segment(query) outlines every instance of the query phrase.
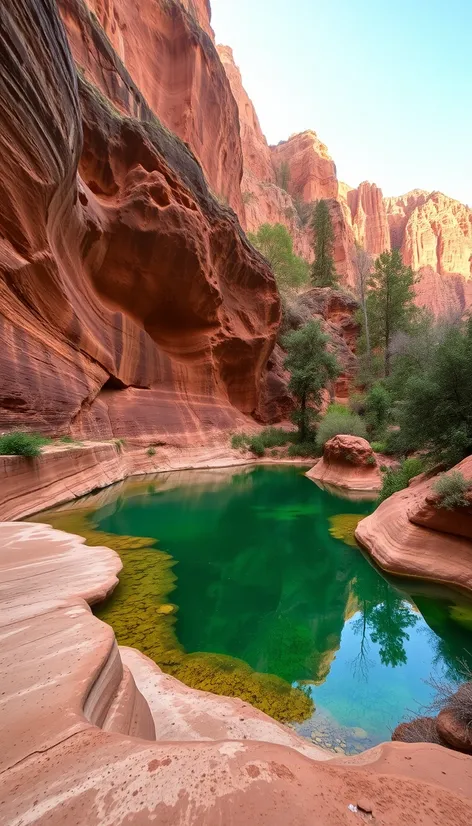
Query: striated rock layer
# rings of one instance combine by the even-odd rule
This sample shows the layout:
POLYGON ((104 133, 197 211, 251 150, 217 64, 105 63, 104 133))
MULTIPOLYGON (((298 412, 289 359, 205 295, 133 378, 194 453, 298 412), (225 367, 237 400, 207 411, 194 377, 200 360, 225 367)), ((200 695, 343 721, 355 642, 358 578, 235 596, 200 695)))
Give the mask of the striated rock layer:
POLYGON ((0 34, 0 340, 0 428, 27 426, 40 431, 98 437, 155 435, 171 441, 190 442, 228 430, 257 408, 261 377, 278 329, 280 309, 274 281, 265 260, 248 244, 233 213, 219 205, 209 192, 200 167, 191 152, 156 119, 94 18, 78 0, 62 5, 73 40, 74 26, 81 31, 80 43, 93 42, 91 67, 108 79, 123 110, 132 111, 137 117, 125 117, 82 75, 76 73, 54 2, 47 0, 38 6, 30 0, 15 0, 3 10, 0 34))
POLYGON ((141 117, 141 102, 133 91, 132 80, 163 124, 187 143, 196 155, 215 194, 227 202, 239 213, 243 211, 240 187, 242 172, 242 158, 237 108, 213 41, 209 4, 204 0, 159 0, 140 4, 138 13, 135 5, 127 0, 59 0, 58 5, 65 24, 74 59, 88 80, 95 84, 122 113, 141 117), (124 66, 129 73, 129 80, 123 75, 124 66))
POLYGON ((472 305, 472 209, 438 192, 427 193, 421 190, 414 190, 400 197, 384 199, 392 246, 401 250, 404 262, 418 272, 420 277, 416 289, 418 304, 427 307, 436 315, 461 316, 466 308, 472 305))
MULTIPOLYGON (((361 521, 356 530, 356 538, 379 565, 389 573, 441 582, 468 591, 472 591, 472 543, 470 539, 470 513, 461 509, 448 511, 432 506, 436 501, 432 487, 435 479, 421 476, 411 482, 409 487, 389 497, 369 516, 361 521)), ((472 457, 468 457, 455 467, 467 479, 472 479, 472 457)))
POLYGON ((1 660, 3 680, 0 715, 5 744, 0 761, 0 823, 125 825, 159 823, 215 824, 224 822, 272 824, 318 824, 347 823, 352 814, 347 807, 368 800, 375 818, 388 826, 400 823, 408 801, 415 799, 415 810, 428 826, 444 824, 444 812, 453 812, 455 825, 466 826, 472 816, 470 759, 437 746, 388 743, 356 758, 327 759, 327 754, 240 701, 217 697, 180 686, 135 650, 117 648, 112 629, 92 615, 86 603, 102 598, 113 589, 121 563, 117 555, 106 548, 87 549, 78 538, 38 524, 0 524, 1 660))

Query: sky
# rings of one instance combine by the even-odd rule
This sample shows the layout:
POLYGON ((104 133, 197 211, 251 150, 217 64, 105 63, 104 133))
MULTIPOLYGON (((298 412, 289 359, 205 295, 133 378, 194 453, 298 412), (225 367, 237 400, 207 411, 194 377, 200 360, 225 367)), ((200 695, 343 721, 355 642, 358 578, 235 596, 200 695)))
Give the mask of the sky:
POLYGON ((472 206, 472 0, 212 0, 212 22, 217 42, 232 46, 245 87, 256 108, 263 131, 270 143, 276 143, 297 132, 313 129, 328 148, 337 166, 338 178, 355 187, 365 179, 379 184, 385 195, 399 195, 415 188, 437 190, 472 206))

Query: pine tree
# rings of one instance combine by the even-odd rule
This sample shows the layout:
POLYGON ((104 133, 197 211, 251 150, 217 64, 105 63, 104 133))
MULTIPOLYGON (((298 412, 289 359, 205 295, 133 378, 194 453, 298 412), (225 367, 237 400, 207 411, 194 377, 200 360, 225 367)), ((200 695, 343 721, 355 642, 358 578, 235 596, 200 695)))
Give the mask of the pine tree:
POLYGON ((335 267, 333 255, 334 237, 334 233, 328 204, 326 200, 319 200, 316 204, 314 209, 312 221, 312 227, 314 235, 314 248, 315 258, 312 266, 311 279, 314 286, 323 287, 336 287, 338 283, 338 278, 335 267))
POLYGON ((288 333, 282 340, 282 346, 287 350, 287 356, 284 363, 285 368, 291 373, 289 388, 297 400, 298 405, 293 415, 294 422, 298 425, 300 442, 304 442, 308 438, 310 422, 316 418, 322 402, 322 390, 339 375, 340 369, 335 356, 327 350, 328 337, 324 335, 319 322, 312 320, 299 329, 288 333))
POLYGON ((413 287, 415 278, 412 269, 404 265, 399 251, 395 249, 390 252, 386 251, 379 256, 375 262, 374 269, 368 282, 369 290, 367 301, 367 308, 372 348, 382 348, 384 355, 384 370, 385 376, 389 376, 392 338, 397 332, 407 329, 416 311, 413 302, 414 296, 413 287))

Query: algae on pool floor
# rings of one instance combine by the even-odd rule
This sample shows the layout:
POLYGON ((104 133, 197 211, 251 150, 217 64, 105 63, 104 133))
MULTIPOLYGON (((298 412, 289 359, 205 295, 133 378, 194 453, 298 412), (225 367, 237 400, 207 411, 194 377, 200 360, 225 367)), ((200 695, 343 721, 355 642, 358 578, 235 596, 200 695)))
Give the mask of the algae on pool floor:
POLYGON ((157 475, 151 480, 130 481, 38 517, 62 529, 85 535, 89 543, 107 545, 118 551, 124 563, 119 586, 106 603, 93 607, 96 614, 114 627, 118 642, 140 648, 165 670, 193 687, 241 697, 280 720, 298 722, 303 733, 314 732, 313 702, 343 729, 342 743, 352 729, 365 729, 369 743, 388 738, 390 730, 418 703, 427 704, 433 690, 424 682, 432 673, 456 675, 470 645, 467 630, 470 604, 423 596, 414 601, 391 585, 364 557, 352 540, 356 522, 372 510, 370 503, 344 500, 314 486, 299 467, 277 466, 157 475))

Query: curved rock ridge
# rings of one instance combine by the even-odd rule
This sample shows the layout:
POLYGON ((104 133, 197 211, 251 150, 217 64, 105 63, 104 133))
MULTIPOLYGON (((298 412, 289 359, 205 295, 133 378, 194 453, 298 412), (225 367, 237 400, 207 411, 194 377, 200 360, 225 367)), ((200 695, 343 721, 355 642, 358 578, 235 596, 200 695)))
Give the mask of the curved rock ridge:
POLYGON ((325 443, 322 457, 311 470, 307 472, 306 476, 316 482, 354 491, 379 491, 382 485, 380 472, 375 455, 368 441, 362 438, 348 435, 337 435, 325 443))
MULTIPOLYGON (((109 42, 86 9, 86 22, 102 72, 114 67, 114 89, 138 108, 144 120, 122 116, 105 97, 74 68, 61 24, 51 0, 38 5, 29 0, 17 0, 3 11, 0 50, 0 251, 1 351, 0 428, 23 426, 43 431, 97 437, 154 435, 186 443, 228 430, 257 408, 261 376, 272 348, 280 318, 279 298, 268 265, 246 240, 233 213, 219 205, 208 190, 200 167, 191 152, 159 123, 111 49, 109 42), (51 55, 47 75, 41 66, 43 54, 51 55), (21 53, 21 61, 7 58, 21 53)), ((69 8, 78 8, 79 1, 71 0, 69 8)))
POLYGON ((198 157, 212 190, 239 213, 243 212, 240 187, 242 172, 242 157, 237 108, 213 41, 209 4, 204 0, 157 0, 140 4, 138 14, 134 4, 126 0, 59 0, 58 5, 65 24, 73 57, 87 79, 94 83, 121 112, 130 115, 138 115, 136 96, 123 74, 124 67, 153 111, 167 127, 189 145, 198 157))
MULTIPOLYGON (((393 495, 386 500, 369 516, 361 521, 356 530, 356 538, 379 565, 389 573, 441 582, 466 591, 472 591, 472 543, 470 539, 470 513, 466 512, 433 508, 435 498, 433 489, 434 479, 421 476, 411 482, 408 488, 393 495)), ((466 479, 472 479, 472 457, 467 457, 453 469, 462 473, 466 479)))
POLYGON ((295 821, 303 826, 317 822, 322 825, 348 822, 349 806, 368 800, 380 823, 401 824, 406 800, 413 799, 426 824, 444 824, 443 811, 454 812, 454 824, 466 826, 472 815, 472 802, 466 790, 470 788, 471 770, 469 758, 435 746, 386 744, 356 758, 326 759, 328 755, 240 701, 217 697, 182 687, 137 651, 117 648, 112 629, 92 615, 83 597, 92 601, 112 591, 121 564, 117 555, 105 548, 87 548, 79 538, 40 525, 0 523, 0 588, 3 610, 0 629, 3 689, 0 701, 0 718, 7 746, 0 756, 0 822, 14 826, 24 823, 117 826, 183 822, 196 826, 226 822, 280 825, 295 821))

